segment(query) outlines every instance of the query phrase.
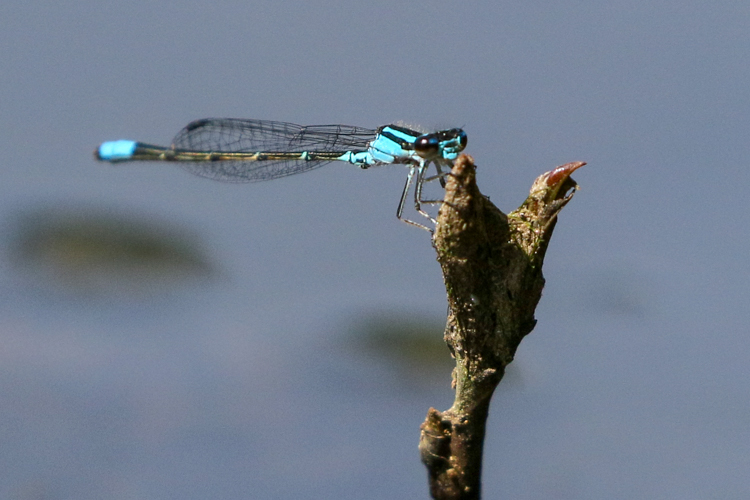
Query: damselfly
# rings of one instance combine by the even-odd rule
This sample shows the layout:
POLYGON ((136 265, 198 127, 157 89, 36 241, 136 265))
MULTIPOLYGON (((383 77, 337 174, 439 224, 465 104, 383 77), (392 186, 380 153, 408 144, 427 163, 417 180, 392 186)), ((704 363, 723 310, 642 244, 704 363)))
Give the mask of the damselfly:
POLYGON ((420 204, 438 203, 438 200, 422 200, 422 186, 425 181, 439 179, 444 187, 443 168, 450 169, 461 151, 467 146, 467 136, 462 129, 456 128, 424 134, 399 125, 388 125, 375 129, 338 125, 303 126, 282 122, 241 119, 201 119, 190 123, 179 132, 169 148, 127 140, 105 142, 94 152, 97 159, 110 162, 141 161, 164 161, 177 162, 191 172, 201 176, 228 182, 258 182, 295 174, 313 169, 334 161, 348 162, 364 169, 375 166, 391 164, 404 164, 410 168, 397 210, 397 217, 405 222, 430 230, 422 224, 401 218, 410 187, 414 184, 414 206, 419 213, 435 222, 420 204), (431 163, 436 166, 437 174, 427 178, 426 173, 431 163))

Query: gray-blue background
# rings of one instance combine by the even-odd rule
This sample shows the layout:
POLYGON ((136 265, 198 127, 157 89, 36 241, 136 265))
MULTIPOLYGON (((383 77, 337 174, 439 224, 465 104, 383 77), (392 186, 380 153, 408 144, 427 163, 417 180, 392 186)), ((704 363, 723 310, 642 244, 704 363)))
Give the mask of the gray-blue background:
POLYGON ((198 237, 218 273, 211 279, 135 295, 101 282, 93 292, 54 284, 54 276, 19 270, 6 254, 0 262, 0 497, 21 499, 426 498, 426 478, 416 450, 419 426, 429 406, 446 409, 451 401, 448 370, 431 383, 402 384, 392 364, 342 347, 342 331, 356 317, 395 313, 440 321, 446 308, 440 274, 427 233, 398 222, 393 215, 406 171, 402 166, 361 171, 341 164, 266 184, 232 185, 206 181, 167 165, 97 165, 90 153, 102 140, 128 138, 166 144, 183 125, 194 118, 227 116, 374 127, 399 120, 429 128, 464 126, 479 169, 479 186, 504 211, 519 205, 535 176, 569 160, 590 163, 574 176, 583 187, 562 215, 546 261, 547 286, 537 314, 539 326, 523 343, 491 409, 484 469, 485 497, 522 499, 741 498, 750 497, 750 380, 747 298, 750 81, 750 4, 746 1, 474 2, 212 1, 135 2, 4 2, 0 7, 0 235, 11 242, 18 214, 41 207, 107 211, 184 228, 198 237))

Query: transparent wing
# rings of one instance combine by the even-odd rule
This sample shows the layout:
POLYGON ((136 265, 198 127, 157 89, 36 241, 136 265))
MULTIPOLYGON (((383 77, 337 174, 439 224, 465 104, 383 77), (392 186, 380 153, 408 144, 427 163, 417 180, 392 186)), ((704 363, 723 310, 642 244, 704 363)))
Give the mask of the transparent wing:
POLYGON ((348 151, 360 152, 366 150, 369 142, 376 136, 378 131, 364 128, 340 125, 302 126, 283 122, 241 119, 201 119, 190 123, 177 134, 173 141, 172 148, 193 151, 267 153, 290 153, 290 159, 276 160, 194 162, 181 162, 180 165, 197 175, 230 182, 254 182, 268 180, 304 172, 326 164, 333 160, 304 160, 294 157, 306 152, 339 152, 343 154, 348 151))

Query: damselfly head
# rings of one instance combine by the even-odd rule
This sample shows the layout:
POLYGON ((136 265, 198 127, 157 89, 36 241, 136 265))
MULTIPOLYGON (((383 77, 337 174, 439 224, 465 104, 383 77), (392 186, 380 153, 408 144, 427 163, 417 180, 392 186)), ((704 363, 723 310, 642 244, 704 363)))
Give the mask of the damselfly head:
POLYGON ((431 159, 438 157, 443 157, 452 160, 467 146, 467 135, 462 129, 456 128, 422 135, 417 138, 414 142, 414 149, 422 158, 431 159))

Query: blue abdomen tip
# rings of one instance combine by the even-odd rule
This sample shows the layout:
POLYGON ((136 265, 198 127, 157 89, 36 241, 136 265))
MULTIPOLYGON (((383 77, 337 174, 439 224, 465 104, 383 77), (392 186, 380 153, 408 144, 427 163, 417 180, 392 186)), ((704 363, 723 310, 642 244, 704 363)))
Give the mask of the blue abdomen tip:
POLYGON ((137 142, 129 140, 120 140, 116 141, 109 141, 101 144, 98 150, 98 156, 100 160, 111 161, 126 160, 131 158, 137 146, 137 142))

